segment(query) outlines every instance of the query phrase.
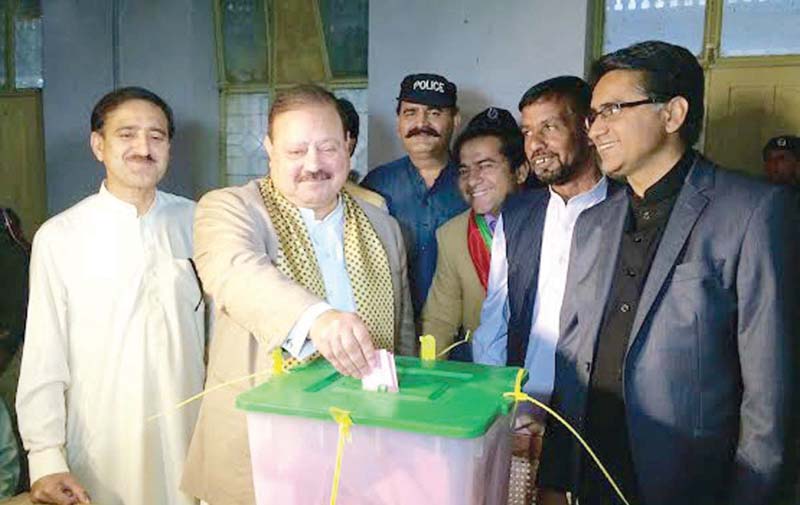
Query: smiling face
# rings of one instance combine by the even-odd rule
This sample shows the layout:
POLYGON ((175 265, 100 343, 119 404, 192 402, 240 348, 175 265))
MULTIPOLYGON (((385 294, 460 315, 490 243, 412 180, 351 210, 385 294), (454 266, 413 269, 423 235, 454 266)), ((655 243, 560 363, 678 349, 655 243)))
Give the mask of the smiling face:
POLYGON ((401 101, 399 108, 397 131, 407 152, 412 155, 428 155, 435 156, 440 155, 448 150, 453 132, 460 118, 453 108, 434 107, 405 101, 401 101))
POLYGON ((165 174, 169 160, 170 141, 168 135, 168 122, 165 114, 158 106, 146 100, 134 99, 123 102, 106 114, 101 131, 91 132, 90 144, 96 159, 104 164, 106 171, 106 187, 111 193, 121 197, 132 192, 154 193, 157 184, 165 174))
POLYGON ((557 97, 545 96, 524 107, 521 112, 521 128, 525 141, 525 151, 534 172, 539 180, 548 185, 557 185, 565 183, 571 179, 590 155, 590 148, 577 118, 571 111, 567 102, 557 97))
POLYGON ((323 217, 336 207, 339 192, 345 183, 350 165, 346 137, 339 113, 332 104, 309 104, 277 114, 272 124, 271 137, 265 138, 265 147, 269 155, 270 175, 276 187, 287 200, 299 207, 313 209, 318 218, 323 217))
MULTIPOLYGON (((614 177, 630 177, 650 165, 660 157, 668 141, 668 135, 677 133, 675 126, 668 124, 669 118, 662 104, 645 104, 637 106, 621 109, 619 113, 609 118, 597 117, 589 131, 589 136, 595 145, 605 173, 614 177)), ((592 110, 596 111, 615 103, 634 102, 648 98, 644 85, 644 75, 641 71, 627 70, 614 70, 602 76, 594 88, 591 102, 592 110)))
POLYGON ((460 160, 459 171, 459 186, 464 197, 476 214, 483 214, 490 213, 496 215, 505 199, 515 188, 514 176, 510 164, 501 151, 502 147, 501 141, 496 136, 483 136, 466 141, 461 146, 459 156, 460 160))

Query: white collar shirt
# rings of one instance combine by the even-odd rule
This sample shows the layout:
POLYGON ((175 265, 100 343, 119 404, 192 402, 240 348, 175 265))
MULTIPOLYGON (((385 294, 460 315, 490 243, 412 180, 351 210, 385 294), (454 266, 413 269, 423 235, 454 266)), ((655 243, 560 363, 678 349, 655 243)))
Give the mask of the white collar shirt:
POLYGON ((31 482, 51 473, 72 471, 97 503, 139 505, 158 503, 189 504, 193 501, 178 490, 184 461, 197 413, 197 404, 173 412, 174 404, 202 390, 204 378, 204 308, 201 291, 191 262, 194 201, 158 191, 150 210, 139 217, 135 207, 114 197, 103 185, 100 191, 47 221, 39 230, 33 242, 28 320, 17 398, 20 432, 29 455, 31 482), (149 423, 146 419, 160 413, 169 413, 149 423))
MULTIPOLYGON (((551 189, 545 217, 539 263, 539 271, 529 341, 524 365, 529 372, 529 379, 522 389, 541 401, 547 402, 552 392, 555 373, 555 350, 559 335, 559 320, 567 274, 573 230, 578 217, 585 210, 603 201, 606 197, 608 184, 607 179, 603 176, 593 188, 566 201, 551 189)), ((497 365, 506 365, 509 311, 508 294, 508 262, 506 254, 506 238, 501 214, 494 232, 487 296, 482 306, 480 327, 474 332, 473 354, 476 362, 497 365)))

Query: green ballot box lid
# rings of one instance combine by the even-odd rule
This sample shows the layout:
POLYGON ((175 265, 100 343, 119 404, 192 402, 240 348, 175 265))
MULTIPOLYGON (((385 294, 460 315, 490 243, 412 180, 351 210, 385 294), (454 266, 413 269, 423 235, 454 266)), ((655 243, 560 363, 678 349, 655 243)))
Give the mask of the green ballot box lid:
POLYGON ((283 374, 271 377, 267 382, 239 395, 236 402, 238 408, 248 412, 273 414, 331 420, 330 407, 336 407, 350 412, 352 423, 453 438, 473 438, 482 436, 491 426, 497 417, 509 413, 514 401, 502 394, 513 391, 519 367, 498 367, 451 361, 422 361, 417 358, 397 356, 396 363, 399 388, 398 393, 365 391, 360 380, 341 375, 323 358, 283 374))

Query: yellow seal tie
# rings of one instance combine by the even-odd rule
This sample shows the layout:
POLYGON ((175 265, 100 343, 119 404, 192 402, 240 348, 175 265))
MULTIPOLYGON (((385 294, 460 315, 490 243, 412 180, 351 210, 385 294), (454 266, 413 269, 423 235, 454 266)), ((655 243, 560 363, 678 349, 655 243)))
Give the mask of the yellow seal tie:
POLYGON ((436 358, 436 343, 435 339, 433 335, 428 334, 418 338, 421 344, 420 351, 420 359, 423 361, 434 361, 436 358))
POLYGON ((574 428, 560 415, 554 410, 547 405, 531 397, 528 394, 521 392, 522 380, 526 371, 519 369, 516 379, 514 391, 503 393, 503 397, 513 398, 515 402, 527 401, 541 408, 551 415, 569 431, 581 444, 601 471, 605 478, 611 485, 617 495, 625 505, 630 505, 617 484, 591 448, 588 444, 574 428))
POLYGON ((272 352, 272 371, 273 375, 280 375, 285 373, 283 355, 283 351, 281 347, 276 347, 272 352))
POLYGON ((336 460, 332 485, 330 501, 330 505, 335 505, 337 499, 340 475, 345 441, 349 442, 351 439, 350 428, 353 423, 350 417, 350 412, 336 407, 330 407, 329 411, 333 419, 339 426, 336 460))

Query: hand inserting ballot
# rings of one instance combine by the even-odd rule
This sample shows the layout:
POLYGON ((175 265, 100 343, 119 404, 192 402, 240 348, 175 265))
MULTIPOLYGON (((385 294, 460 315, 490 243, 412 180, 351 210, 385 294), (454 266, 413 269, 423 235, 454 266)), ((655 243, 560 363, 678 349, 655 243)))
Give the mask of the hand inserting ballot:
POLYGON ((320 315, 314 323, 310 331, 309 336, 316 348, 340 373, 356 378, 360 378, 369 373, 377 363, 377 354, 366 326, 357 314, 335 310, 329 310, 320 315))

